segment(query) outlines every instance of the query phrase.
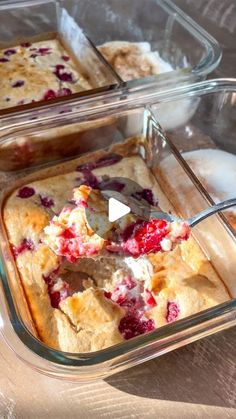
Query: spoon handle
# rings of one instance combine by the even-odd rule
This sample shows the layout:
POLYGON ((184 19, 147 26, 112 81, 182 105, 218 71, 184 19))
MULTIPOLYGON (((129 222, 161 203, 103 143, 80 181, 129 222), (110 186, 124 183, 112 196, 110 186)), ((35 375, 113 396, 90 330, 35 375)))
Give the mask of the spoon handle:
POLYGON ((231 207, 236 205, 236 198, 231 199, 227 200, 226 200, 212 206, 204 210, 192 217, 187 220, 188 224, 192 227, 194 226, 206 218, 213 214, 231 207))

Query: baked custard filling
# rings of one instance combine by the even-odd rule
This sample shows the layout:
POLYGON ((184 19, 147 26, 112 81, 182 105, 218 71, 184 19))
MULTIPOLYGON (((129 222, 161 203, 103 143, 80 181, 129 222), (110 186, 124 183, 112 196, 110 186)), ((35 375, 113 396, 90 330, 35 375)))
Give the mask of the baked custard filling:
POLYGON ((158 220, 142 221, 130 213, 114 223, 108 222, 106 208, 108 202, 102 199, 101 190, 105 187, 122 192, 123 187, 122 178, 131 179, 143 188, 134 194, 137 199, 144 200, 151 204, 156 204, 165 211, 171 210, 170 204, 151 172, 140 156, 124 157, 111 155, 81 166, 79 158, 77 168, 75 162, 67 163, 63 174, 57 174, 57 168, 48 170, 48 175, 44 173, 43 178, 18 188, 7 198, 3 211, 4 221, 15 262, 40 339, 51 347, 70 352, 90 352, 105 348, 150 331, 228 300, 230 297, 223 283, 207 258, 189 232, 188 225, 174 225, 158 220), (93 229, 88 221, 90 214, 93 218, 93 229))
POLYGON ((1 93, 0 102, 0 109, 32 103, 44 100, 49 100, 68 95, 92 88, 89 82, 79 69, 76 62, 63 46, 59 39, 50 39, 36 42, 25 42, 7 49, 0 49, 0 89, 1 93))

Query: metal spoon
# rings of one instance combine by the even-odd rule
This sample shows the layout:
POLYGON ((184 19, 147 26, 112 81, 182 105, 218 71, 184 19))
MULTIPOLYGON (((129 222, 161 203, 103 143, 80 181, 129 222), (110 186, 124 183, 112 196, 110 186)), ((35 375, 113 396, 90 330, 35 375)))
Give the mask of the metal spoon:
MULTIPOLYGON (((236 198, 226 200, 207 208, 204 210, 191 217, 186 220, 190 227, 193 227, 203 220, 216 213, 236 205, 236 198)), ((150 213, 151 218, 165 219, 165 220, 170 222, 175 221, 184 221, 183 219, 179 218, 167 213, 160 211, 152 210, 151 208, 151 215, 150 213)))
POLYGON ((115 191, 102 191, 103 196, 107 199, 111 197, 115 198, 126 205, 130 207, 131 211, 136 215, 144 219, 156 218, 157 219, 163 219, 169 222, 178 221, 186 221, 191 228, 208 217, 218 212, 226 209, 236 205, 236 198, 226 200, 207 208, 204 210, 186 220, 180 218, 167 213, 160 210, 156 207, 152 206, 147 203, 146 204, 142 201, 138 201, 137 199, 130 196, 127 196, 115 191))

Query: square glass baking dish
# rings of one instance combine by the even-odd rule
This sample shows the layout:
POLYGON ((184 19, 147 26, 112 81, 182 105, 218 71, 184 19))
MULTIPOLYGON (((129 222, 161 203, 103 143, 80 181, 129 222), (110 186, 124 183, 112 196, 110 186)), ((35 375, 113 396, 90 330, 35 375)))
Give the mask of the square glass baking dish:
MULTIPOLYGON (((72 59, 77 69, 89 83, 90 87, 90 93, 97 89, 107 86, 115 85, 119 84, 120 80, 113 70, 93 45, 86 37, 81 29, 76 22, 73 15, 70 15, 67 10, 66 3, 61 7, 57 0, 23 0, 21 1, 2 1, 0 5, 0 49, 5 50, 3 56, 6 61, 5 53, 10 52, 13 54, 15 46, 23 45, 23 50, 32 51, 32 60, 29 62, 32 67, 32 72, 35 64, 33 55, 37 56, 40 53, 33 48, 34 45, 27 45, 27 43, 57 39, 66 52, 66 55, 72 59)), ((55 61, 54 64, 67 64, 65 59, 60 61, 55 61)), ((47 51, 42 51, 46 48, 41 48, 41 54, 47 56, 47 51)), ((1 61, 0 66, 4 69, 5 62, 1 61)), ((12 106, 8 98, 8 99, 9 109, 12 106)), ((11 56, 7 55, 7 59, 11 61, 11 56)), ((53 58, 49 64, 53 67, 53 58)), ((69 87, 73 85, 68 83, 69 87)), ((22 107, 23 103, 22 104, 17 106, 22 107)), ((23 53, 20 50, 19 54, 23 53)), ((61 57, 56 57, 57 60, 61 57)), ((86 86, 83 90, 86 91, 86 86)), ((83 91, 78 93, 83 94, 83 91)), ((22 66, 22 59, 20 63, 22 66)))
MULTIPOLYGON (((228 301, 213 308, 160 328, 152 332, 103 350, 91 353, 67 353, 50 349, 38 339, 35 330, 9 247, 3 222, 1 217, 1 253, 0 268, 1 274, 0 307, 0 320, 1 334, 17 356, 36 370, 49 376, 70 381, 92 380, 104 377, 158 356, 200 338, 232 326, 236 323, 236 287, 235 278, 236 258, 231 256, 236 253, 236 238, 220 216, 214 216, 194 229, 194 235, 222 279, 232 298, 228 301)), ((105 130, 99 134, 100 140, 95 148, 101 157, 107 150, 122 152, 126 155, 140 155, 153 173, 171 205, 180 216, 186 217, 206 207, 208 203, 203 190, 170 140, 165 138, 161 129, 148 107, 124 102, 122 104, 117 102, 99 106, 96 111, 92 109, 70 114, 70 120, 65 113, 60 115, 60 123, 52 116, 40 121, 33 120, 30 127, 23 126, 11 134, 11 141, 24 134, 24 130, 36 135, 56 126, 65 127, 75 119, 77 124, 83 124, 86 120, 88 134, 94 123, 99 121, 100 128, 105 130), (169 159, 174 160, 179 167, 179 178, 175 178, 165 163, 169 159), (142 138, 131 143, 126 140, 137 136, 142 138), (112 122, 112 132, 106 128, 112 122), (188 195, 184 186, 188 186, 188 195)), ((26 174, 33 180, 39 176, 38 170, 43 166, 33 166, 30 170, 26 162, 24 170, 9 173, 1 172, 1 206, 8 192, 19 185, 25 183, 24 179, 26 174)), ((94 152, 94 146, 91 142, 91 149, 86 145, 86 152, 94 152)), ((47 165, 53 168, 56 162, 52 159, 47 165)), ((70 159, 82 153, 79 148, 70 159)), ((61 165, 67 161, 68 157, 60 160, 61 165)), ((83 140, 78 136, 80 147, 83 140)), ((65 147, 69 146, 69 141, 65 142, 65 147)))
MULTIPOLYGON (((139 41, 146 40, 152 44, 153 48, 158 48, 163 59, 173 66, 174 70, 168 73, 168 83, 180 84, 182 79, 178 77, 179 73, 187 75, 196 74, 200 77, 204 77, 217 66, 221 58, 221 49, 216 41, 169 0, 148 0, 149 7, 143 9, 139 0, 125 1, 109 1, 93 2, 92 8, 89 1, 65 0, 29 0, 11 1, 1 1, 0 8, 0 45, 12 45, 17 41, 24 41, 30 37, 41 36, 53 32, 61 32, 61 24, 62 16, 66 17, 69 23, 64 37, 76 56, 92 79, 96 79, 94 83, 95 91, 99 90, 104 93, 103 101, 110 90, 122 85, 121 79, 84 34, 91 35, 94 45, 121 35, 118 30, 123 31, 123 37, 128 40, 139 41), (133 18, 135 23, 135 29, 134 34, 126 25, 133 18), (120 22, 119 30, 113 23, 114 19, 120 22), (133 16, 136 9, 138 16, 133 16), (127 11, 127 18, 123 16, 127 11)), ((128 87, 152 85, 156 88, 163 89, 162 85, 155 86, 160 76, 155 76, 128 82, 128 87)), ((41 106, 48 106, 44 101, 36 104, 31 104, 0 110, 0 115, 11 112, 15 113, 23 108, 35 111, 41 106)), ((55 99, 52 103, 69 100, 71 96, 75 98, 82 98, 95 93, 93 89, 86 92, 75 93, 67 97, 55 99)))
MULTIPOLYGON (((61 5, 65 3, 70 13, 75 13, 75 18, 88 36, 97 47, 106 42, 115 41, 142 42, 146 42, 150 43, 152 51, 158 51, 161 58, 165 61, 175 70, 179 69, 193 72, 199 75, 206 75, 212 71, 218 64, 221 58, 221 51, 217 41, 195 22, 180 9, 170 0, 146 0, 145 4, 139 0, 104 0, 100 1, 92 0, 80 0, 76 2, 73 0, 60 0, 61 5)), ((140 79, 140 83, 149 82, 158 76, 152 76, 145 79, 140 79)))

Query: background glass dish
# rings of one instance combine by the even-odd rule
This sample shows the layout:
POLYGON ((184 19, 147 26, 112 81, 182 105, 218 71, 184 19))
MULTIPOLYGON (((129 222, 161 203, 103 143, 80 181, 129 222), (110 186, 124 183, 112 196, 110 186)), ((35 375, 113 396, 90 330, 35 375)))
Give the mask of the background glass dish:
MULTIPOLYGON (((235 280, 236 258, 232 257, 236 250, 236 239, 220 217, 216 215, 200 224, 194 231, 194 235, 201 245, 224 282, 232 297, 230 301, 190 317, 168 325, 149 333, 104 350, 86 354, 70 354, 51 349, 39 341, 35 335, 34 327, 14 265, 3 223, 1 218, 1 260, 0 325, 2 334, 8 344, 20 358, 37 370, 47 375, 72 381, 89 380, 104 377, 157 356, 205 336, 236 324, 235 280)), ((124 146, 127 137, 140 135, 144 137, 142 144, 135 142, 132 147, 126 147, 126 155, 139 154, 157 177, 163 191, 179 215, 186 217, 206 207, 208 204, 201 186, 192 175, 184 161, 170 141, 165 139, 161 130, 148 108, 122 101, 100 106, 96 109, 75 111, 68 114, 60 114, 60 121, 55 119, 53 114, 45 120, 33 121, 11 134, 11 140, 16 140, 19 134, 41 135, 50 128, 70 126, 74 119, 78 127, 86 120, 86 124, 98 122, 102 131, 96 148, 104 151, 110 146, 117 147, 124 146), (175 178, 165 164, 167 158, 174 160, 179 169, 179 178, 175 178), (106 128, 112 124, 112 132, 106 128), (185 193, 188 186, 188 194, 185 193)), ((21 172, 1 173, 2 194, 1 199, 2 205, 11 180, 11 189, 24 182, 25 173, 32 173, 32 179, 38 176, 36 167, 28 168, 27 162, 21 172), (18 180, 14 185, 13 180, 18 180)), ((70 158, 82 153, 80 149, 83 139, 78 135, 79 148, 70 158)), ((48 166, 56 164, 52 154, 48 166)), ((91 142, 91 150, 86 145, 86 151, 93 151, 95 145, 91 142)), ((89 134, 90 128, 88 124, 86 130, 89 134)), ((69 140, 64 143, 69 148, 69 140)))
POLYGON ((0 5, 0 48, 3 49, 16 46, 25 41, 41 41, 57 37, 74 60, 76 62, 78 70, 88 79, 92 88, 90 94, 94 89, 106 86, 118 84, 120 80, 109 65, 103 58, 99 52, 86 37, 74 19, 74 16, 69 14, 65 3, 62 8, 56 0, 27 0, 25 1, 3 1, 0 5))
MULTIPOLYGON (((169 0, 146 0, 145 7, 143 2, 139 0, 103 0, 98 2, 95 0, 80 0, 76 2, 73 0, 60 0, 60 4, 66 4, 69 12, 75 14, 76 20, 96 46, 111 41, 150 42, 153 51, 158 51, 161 57, 175 69, 188 69, 199 75, 205 75, 212 71, 219 63, 221 56, 220 48, 217 42, 204 30, 169 0)), ((149 78, 149 81, 156 78, 156 75, 149 78)))
MULTIPOLYGON (((200 27, 169 0, 148 0, 148 7, 143 8, 142 3, 138 0, 132 0, 128 2, 124 0, 105 0, 98 2, 94 0, 36 0, 14 1, 0 1, 0 46, 12 45, 20 40, 25 40, 31 37, 42 36, 51 32, 61 33, 61 23, 62 10, 70 16, 70 24, 75 28, 77 23, 96 45, 106 41, 119 38, 131 41, 149 41, 153 48, 157 48, 162 58, 172 65, 175 71, 167 73, 167 83, 182 83, 178 73, 191 76, 192 73, 204 77, 217 66, 221 58, 221 51, 217 41, 200 27), (127 23, 133 22, 131 26, 127 23)), ((104 93, 104 101, 109 90, 122 85, 122 80, 114 71, 85 35, 78 28, 76 37, 69 30, 65 37, 74 53, 94 81, 94 88, 99 89, 104 93)), ((162 89, 163 85, 155 85, 160 76, 154 76, 129 82, 127 87, 151 85, 156 89, 162 89)), ((0 111, 0 116, 10 112, 15 112, 23 108, 37 110, 40 104, 29 104, 10 109, 6 111, 0 111)), ((95 89, 86 92, 76 93, 71 97, 79 98, 93 94, 95 89)), ((67 97, 58 99, 54 103, 71 99, 67 97)))

